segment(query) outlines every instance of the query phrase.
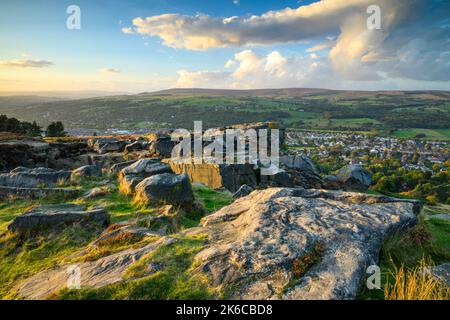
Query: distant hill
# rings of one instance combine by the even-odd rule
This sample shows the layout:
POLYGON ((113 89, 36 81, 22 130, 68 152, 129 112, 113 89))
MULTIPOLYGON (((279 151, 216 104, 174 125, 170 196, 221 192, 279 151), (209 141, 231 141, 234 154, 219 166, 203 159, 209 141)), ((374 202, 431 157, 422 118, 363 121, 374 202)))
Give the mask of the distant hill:
POLYGON ((326 94, 337 93, 340 91, 324 89, 300 88, 270 89, 235 90, 229 89, 212 89, 190 88, 174 88, 155 92, 141 93, 141 95, 163 95, 186 96, 222 96, 245 97, 278 97, 282 96, 299 97, 314 94, 326 94))
POLYGON ((179 96, 221 96, 244 97, 304 97, 318 95, 338 95, 346 97, 358 97, 385 96, 416 96, 418 97, 426 95, 432 99, 450 99, 450 91, 385 91, 364 91, 338 90, 311 88, 291 88, 269 89, 246 89, 242 90, 228 89, 213 89, 191 88, 173 88, 171 89, 163 90, 152 92, 148 92, 140 93, 140 95, 151 95, 162 96, 166 95, 179 96))
POLYGON ((81 91, 19 91, 15 92, 5 91, 0 91, 0 97, 21 97, 26 97, 45 98, 50 99, 48 98, 69 99, 77 99, 98 97, 107 96, 121 95, 130 93, 122 92, 101 91, 95 90, 85 90, 81 91))
POLYGON ((28 121, 36 120, 42 127, 53 121, 63 121, 67 128, 110 129, 191 128, 195 120, 202 120, 205 127, 213 127, 238 123, 262 121, 278 121, 289 127, 310 129, 357 130, 394 130, 408 128, 450 129, 450 91, 354 91, 300 88, 245 90, 193 89, 173 89, 129 95, 119 95, 77 99, 68 99, 40 96, 0 97, 0 114, 28 121))

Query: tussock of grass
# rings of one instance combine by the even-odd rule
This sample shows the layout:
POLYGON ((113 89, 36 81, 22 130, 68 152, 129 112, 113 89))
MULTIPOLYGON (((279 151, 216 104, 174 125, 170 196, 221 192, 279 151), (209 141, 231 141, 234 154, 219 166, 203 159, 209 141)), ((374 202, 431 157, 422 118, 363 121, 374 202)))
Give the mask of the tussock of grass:
POLYGON ((403 264, 407 267, 414 267, 420 264, 421 260, 424 258, 428 261, 432 261, 436 264, 438 264, 450 261, 450 253, 449 249, 450 239, 450 223, 441 220, 437 221, 433 219, 427 221, 421 214, 418 224, 406 232, 397 234, 386 241, 382 250, 382 255, 387 261, 391 259, 393 264, 398 267, 403 264))
MULTIPOLYGON (((359 298, 362 299, 387 299, 390 297, 385 294, 392 294, 393 298, 392 288, 387 288, 388 284, 393 284, 397 283, 397 291, 401 289, 407 290, 408 286, 415 286, 419 284, 425 287, 430 284, 424 279, 419 277, 421 268, 423 268, 423 263, 427 262, 431 265, 438 265, 450 261, 450 222, 432 218, 433 208, 426 206, 419 217, 419 221, 417 225, 405 232, 399 233, 387 239, 382 249, 380 257, 381 278, 382 290, 369 290, 364 286, 359 298), (409 276, 411 283, 407 284, 406 280, 409 276), (405 284, 401 285, 402 278, 405 284)), ((431 295, 428 299, 434 299, 431 295)), ((404 295, 408 294, 403 290, 404 295)))
POLYGON ((426 272, 426 267, 430 265, 430 263, 426 263, 423 258, 418 266, 410 269, 407 269, 402 266, 393 270, 392 275, 393 280, 392 283, 387 283, 385 287, 384 294, 386 300, 450 300, 450 288, 445 286, 442 282, 434 278, 426 272))

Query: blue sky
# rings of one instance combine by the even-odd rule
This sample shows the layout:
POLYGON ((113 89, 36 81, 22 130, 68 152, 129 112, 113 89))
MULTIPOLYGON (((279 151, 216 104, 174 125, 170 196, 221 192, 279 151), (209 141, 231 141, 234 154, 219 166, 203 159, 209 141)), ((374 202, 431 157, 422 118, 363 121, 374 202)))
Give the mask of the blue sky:
POLYGON ((402 0, 393 5, 387 0, 378 1, 385 13, 396 12, 394 21, 387 20, 383 33, 367 35, 361 24, 356 28, 344 24, 350 19, 355 19, 355 26, 367 16, 365 0, 348 0, 345 5, 338 4, 343 0, 328 1, 332 5, 323 5, 323 1, 252 1, 248 0, 178 1, 93 1, 77 0, 71 1, 17 0, 0 2, 0 91, 55 90, 85 90, 90 89, 135 92, 182 86, 240 88, 297 86, 370 89, 448 89, 449 79, 441 74, 449 67, 449 43, 445 31, 446 16, 436 17, 433 13, 449 6, 443 1, 429 1, 425 6, 438 6, 427 16, 416 17, 423 9, 419 0, 417 9, 402 6, 402 0), (72 3, 81 8, 81 30, 66 29, 67 8, 72 3), (434 21, 428 33, 419 32, 418 37, 408 39, 406 30, 426 25, 430 19, 434 21), (430 75, 424 77, 423 72, 409 72, 402 64, 410 59, 420 59, 417 64, 430 75), (441 47, 425 48, 430 39, 439 40, 441 47), (442 64, 439 71, 427 66, 436 63, 442 64), (368 47, 351 53, 346 48, 368 47), (233 22, 225 23, 223 19, 233 17, 233 22), (315 2, 322 6, 315 8, 309 5, 315 2), (422 61, 423 55, 429 55, 429 61, 422 61), (317 45, 325 45, 319 50, 312 50, 317 45), (124 28, 131 30, 131 34, 123 33, 124 28), (177 22, 183 21, 183 27, 177 26, 177 22), (141 23, 135 21, 142 17, 141 23), (164 14, 176 14, 169 17, 164 14))

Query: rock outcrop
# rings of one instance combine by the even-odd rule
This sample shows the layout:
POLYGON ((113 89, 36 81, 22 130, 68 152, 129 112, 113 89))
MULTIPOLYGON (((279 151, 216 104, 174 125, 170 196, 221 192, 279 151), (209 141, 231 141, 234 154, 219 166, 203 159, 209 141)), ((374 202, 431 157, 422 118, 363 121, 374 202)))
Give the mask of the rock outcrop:
POLYGON ((37 168, 31 169, 23 167, 18 167, 13 170, 9 173, 5 174, 0 174, 0 186, 24 188, 49 187, 53 187, 57 184, 66 182, 70 180, 71 172, 69 171, 57 171, 52 169, 46 168, 37 168))
POLYGON ((170 137, 168 136, 160 136, 155 139, 156 140, 151 141, 149 148, 150 155, 155 157, 166 158, 170 158, 171 156, 172 150, 177 142, 172 141, 170 137))
POLYGON ((324 177, 323 178, 323 184, 325 189, 336 190, 338 190, 342 188, 341 182, 340 182, 336 176, 332 175, 328 175, 324 177))
POLYGON ((29 199, 27 200, 36 199, 61 198, 66 199, 73 198, 80 194, 78 190, 70 188, 30 188, 10 187, 0 186, 0 200, 6 200, 29 199))
POLYGON ((434 278, 446 285, 446 286, 450 288, 450 261, 449 263, 445 263, 440 265, 427 268, 426 271, 429 274, 434 278))
POLYGON ((63 204, 61 205, 45 205, 37 207, 14 218, 13 222, 8 227, 8 231, 21 234, 26 234, 34 232, 46 232, 50 229, 56 228, 62 226, 67 226, 76 223, 87 223, 96 224, 101 227, 106 227, 109 223, 109 214, 103 209, 98 209, 86 210, 83 206, 71 204, 63 204))
POLYGON ((191 184, 187 175, 183 174, 178 175, 169 173, 164 173, 162 174, 157 174, 145 179, 136 186, 136 191, 135 200, 140 203, 147 204, 145 205, 152 204, 156 205, 161 204, 168 204, 190 209, 194 201, 194 197, 191 184))
POLYGON ((109 174, 114 175, 118 175, 122 169, 123 169, 131 165, 137 161, 135 160, 129 160, 131 161, 126 161, 115 164, 109 168, 109 174))
POLYGON ((246 196, 250 194, 250 193, 255 190, 251 187, 245 184, 244 184, 234 193, 232 197, 235 199, 238 199, 246 196))
POLYGON ((125 274, 128 267, 143 256, 155 250, 159 247, 164 245, 168 245, 177 241, 176 239, 164 237, 141 248, 125 250, 105 257, 95 261, 82 263, 75 265, 60 266, 49 270, 44 271, 27 279, 18 285, 16 289, 19 295, 26 299, 42 300, 62 290, 67 288, 67 284, 70 277, 70 270, 78 267, 81 274, 81 287, 100 288, 108 285, 126 280, 125 274))
POLYGON ((366 190, 372 183, 371 174, 360 165, 351 164, 343 167, 337 172, 336 176, 338 180, 345 189, 360 190, 366 190))
POLYGON ((88 166, 83 166, 73 171, 72 171, 70 179, 71 181, 75 181, 81 178, 94 177, 98 177, 102 176, 102 171, 100 167, 95 165, 86 165, 88 166))
POLYGON ((201 183, 211 188, 216 189, 225 188, 231 192, 236 192, 241 186, 245 184, 254 188, 258 185, 258 181, 256 173, 252 165, 246 164, 237 165, 217 164, 211 164, 207 163, 201 164, 186 164, 176 163, 170 160, 163 160, 168 163, 173 171, 178 174, 186 174, 189 176, 191 183, 201 183))
POLYGON ((135 162, 131 165, 121 170, 119 174, 119 189, 123 194, 129 195, 133 193, 137 185, 146 178, 150 177, 157 174, 168 173, 173 173, 169 165, 161 162, 160 158, 148 158, 146 159, 142 159, 135 162))
MULTIPOLYGON (((379 251, 385 238, 391 234, 416 223, 421 204, 417 202, 364 194, 295 188, 272 188, 264 190, 258 190, 211 215, 202 218, 200 227, 184 230, 182 236, 208 234, 207 246, 196 255, 194 263, 197 267, 192 272, 203 272, 208 274, 213 286, 230 289, 230 298, 239 299, 350 299, 355 297, 366 274, 366 268, 377 262, 379 251)), ((143 247, 129 249, 89 262, 76 264, 82 274, 81 287, 100 288, 113 283, 131 280, 126 277, 127 268, 146 254, 178 240, 165 236, 143 247)), ((43 271, 21 282, 16 288, 19 296, 28 299, 43 299, 67 287, 70 265, 62 265, 52 269, 43 271)), ((99 246, 124 238, 138 241, 144 237, 152 237, 160 235, 142 227, 136 222, 125 222, 110 227, 90 246, 99 246)), ((148 276, 159 268, 148 267, 148 276)))
POLYGON ((100 154, 103 154, 111 152, 123 152, 125 148, 125 147, 129 142, 130 141, 121 140, 114 138, 93 138, 89 140, 88 141, 88 145, 95 151, 100 154))
POLYGON ((197 232, 209 234, 210 246, 197 255, 198 270, 209 274, 214 286, 233 285, 234 291, 231 298, 244 299, 350 299, 355 298, 368 266, 377 262, 378 255, 384 239, 391 233, 415 224, 420 208, 420 203, 413 201, 407 201, 386 197, 346 192, 305 189, 272 188, 260 191, 256 191, 211 215, 204 217, 201 222, 203 228, 197 232), (296 273, 293 266, 297 266, 304 273, 296 273), (317 261, 312 265, 305 264, 307 261, 317 261))
POLYGON ((288 155, 280 157, 280 167, 284 169, 288 174, 291 177, 293 185, 302 187, 307 188, 322 188, 323 183, 319 173, 316 167, 310 158, 302 155, 288 155))
POLYGON ((309 158, 302 156, 284 156, 279 158, 281 168, 275 175, 261 175, 261 169, 252 164, 224 164, 204 163, 200 164, 188 163, 177 163, 168 159, 163 161, 168 163, 174 172, 179 174, 184 173, 188 175, 192 183, 201 183, 211 188, 216 189, 224 188, 234 193, 244 184, 254 188, 281 187, 290 187, 299 186, 307 188, 321 188, 323 184, 322 180, 315 166, 309 158))

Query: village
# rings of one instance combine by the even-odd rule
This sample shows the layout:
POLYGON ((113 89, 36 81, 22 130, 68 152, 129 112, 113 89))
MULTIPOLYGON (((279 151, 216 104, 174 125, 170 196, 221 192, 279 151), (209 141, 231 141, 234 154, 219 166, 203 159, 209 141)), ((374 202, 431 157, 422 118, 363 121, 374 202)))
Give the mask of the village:
POLYGON ((444 141, 425 141, 417 139, 402 139, 393 137, 372 135, 363 133, 311 131, 290 131, 286 133, 286 145, 290 153, 301 153, 310 157, 316 156, 320 159, 329 157, 335 155, 350 164, 367 164, 369 157, 376 157, 382 159, 399 159, 405 169, 427 171, 431 170, 433 164, 441 164, 450 159, 450 147, 448 142, 444 141))

